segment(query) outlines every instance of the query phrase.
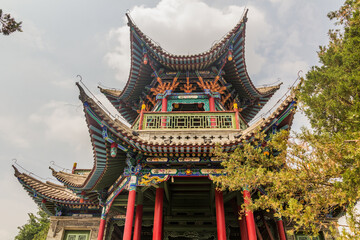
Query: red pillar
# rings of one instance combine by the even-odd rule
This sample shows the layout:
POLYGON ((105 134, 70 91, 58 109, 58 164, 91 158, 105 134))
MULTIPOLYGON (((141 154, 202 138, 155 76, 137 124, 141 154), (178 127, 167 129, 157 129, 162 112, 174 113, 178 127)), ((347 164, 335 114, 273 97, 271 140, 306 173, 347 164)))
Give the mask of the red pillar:
POLYGON ((164 98, 162 100, 162 112, 167 112, 167 103, 168 101, 166 96, 164 96, 164 98))
POLYGON ((142 204, 138 204, 136 208, 136 212, 134 228, 134 233, 133 240, 140 240, 141 238, 142 219, 143 211, 143 206, 142 204))
POLYGON ((276 222, 278 231, 279 237, 280 240, 286 240, 286 236, 284 228, 283 221, 280 219, 276 222))
MULTIPOLYGON (((248 239, 251 240, 257 240, 255 224, 254 216, 252 211, 248 210, 245 211, 246 217, 247 229, 248 235, 248 239)), ((245 205, 250 203, 251 199, 251 196, 249 191, 248 190, 244 190, 243 193, 244 201, 245 205)))
POLYGON ((99 227, 98 236, 97 240, 103 240, 104 233, 105 229, 106 221, 106 207, 104 206, 102 210, 101 218, 99 227))
POLYGON ((162 188, 157 188, 156 191, 156 195, 154 213, 153 233, 153 240, 160 240, 162 239, 162 235, 163 215, 163 207, 164 189, 162 188))
POLYGON ((215 198, 216 214, 217 228, 217 232, 218 240, 226 240, 226 234, 225 219, 224 208, 223 195, 221 191, 216 190, 215 193, 215 198))
POLYGON ((234 103, 233 108, 234 106, 235 114, 235 125, 236 123, 235 127, 236 129, 240 129, 240 124, 239 115, 239 111, 237 103, 234 103))
POLYGON ((134 215, 134 208, 135 204, 136 190, 130 190, 129 192, 128 199, 125 224, 124 229, 124 231, 123 240, 131 240, 132 230, 133 221, 134 215))
POLYGON ((239 219, 240 232, 241 236, 241 240, 248 240, 247 226, 246 222, 246 218, 244 214, 240 214, 241 209, 241 205, 238 205, 238 209, 239 217, 241 217, 240 221, 239 219))
MULTIPOLYGON (((209 109, 211 112, 215 112, 216 111, 215 106, 215 101, 214 97, 210 96, 209 99, 209 109)), ((211 128, 215 128, 216 126, 216 119, 215 117, 211 117, 210 120, 210 124, 211 128)))
MULTIPOLYGON (((167 98, 165 95, 164 98, 162 100, 162 112, 167 112, 167 98)), ((167 121, 166 116, 163 116, 161 120, 162 120, 161 124, 162 128, 165 128, 167 123, 167 121)))
POLYGON ((209 99, 209 107, 210 111, 216 111, 215 108, 215 101, 214 97, 210 96, 209 99))
POLYGON ((141 111, 140 110, 139 125, 139 130, 142 130, 143 124, 143 119, 145 108, 146 107, 145 104, 142 104, 141 111))

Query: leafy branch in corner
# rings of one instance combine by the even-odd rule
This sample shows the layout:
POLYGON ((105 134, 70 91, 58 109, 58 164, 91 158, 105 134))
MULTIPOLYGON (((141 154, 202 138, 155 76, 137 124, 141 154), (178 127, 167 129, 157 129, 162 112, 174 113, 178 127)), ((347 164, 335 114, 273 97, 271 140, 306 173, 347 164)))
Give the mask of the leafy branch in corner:
POLYGON ((16 22, 14 18, 9 14, 4 14, 1 8, 0 10, 0 33, 2 33, 4 35, 9 35, 12 33, 17 31, 22 32, 21 26, 22 22, 16 22))

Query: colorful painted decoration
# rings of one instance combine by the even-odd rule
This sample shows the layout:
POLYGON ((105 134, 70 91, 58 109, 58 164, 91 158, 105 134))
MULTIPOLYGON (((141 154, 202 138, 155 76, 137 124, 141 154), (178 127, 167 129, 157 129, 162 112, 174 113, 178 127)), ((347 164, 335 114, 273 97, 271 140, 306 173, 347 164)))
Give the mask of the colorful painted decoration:
POLYGON ((192 173, 193 172, 189 169, 188 169, 185 171, 186 175, 191 175, 192 173))
POLYGON ((178 161, 181 162, 199 162, 200 160, 200 158, 194 157, 187 157, 183 158, 179 158, 178 161))
POLYGON ((228 61, 232 61, 233 57, 232 51, 229 51, 228 56, 228 61))
POLYGON ((114 141, 111 145, 111 157, 115 157, 117 154, 117 145, 114 141))
POLYGON ((148 59, 147 54, 144 54, 143 62, 146 66, 148 62, 148 59))

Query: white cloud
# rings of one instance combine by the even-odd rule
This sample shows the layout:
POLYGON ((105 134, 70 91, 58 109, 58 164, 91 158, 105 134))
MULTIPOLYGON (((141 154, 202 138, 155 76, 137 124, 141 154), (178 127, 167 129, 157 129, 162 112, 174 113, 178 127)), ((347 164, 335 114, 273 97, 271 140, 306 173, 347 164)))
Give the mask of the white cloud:
POLYGON ((44 137, 53 141, 58 141, 66 143, 72 146, 73 148, 78 149, 82 148, 84 145, 88 146, 88 142, 89 137, 87 128, 84 117, 83 109, 81 104, 77 105, 74 105, 63 102, 51 101, 40 108, 37 112, 30 115, 29 120, 34 123, 41 124, 44 128, 44 137))
POLYGON ((66 89, 72 89, 70 90, 74 89, 75 84, 76 80, 78 80, 79 79, 71 78, 65 78, 63 79, 59 77, 57 78, 59 79, 53 80, 50 82, 55 86, 66 89))
POLYGON ((28 131, 26 127, 24 125, 24 119, 18 118, 11 116, 0 116, 0 139, 1 139, 5 142, 10 142, 10 143, 18 148, 28 148, 30 145, 29 139, 26 138, 26 134, 28 131))
POLYGON ((44 31, 34 24, 31 20, 27 19, 23 19, 22 30, 24 31, 20 34, 14 34, 14 39, 17 40, 23 44, 21 45, 26 45, 37 50, 43 50, 48 49, 48 42, 47 44, 45 40, 44 42, 44 31))

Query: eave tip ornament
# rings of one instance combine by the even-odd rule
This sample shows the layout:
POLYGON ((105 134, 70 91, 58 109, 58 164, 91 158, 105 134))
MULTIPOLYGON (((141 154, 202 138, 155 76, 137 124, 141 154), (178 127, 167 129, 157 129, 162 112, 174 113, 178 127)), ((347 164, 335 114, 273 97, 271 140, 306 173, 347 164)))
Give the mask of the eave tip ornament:
POLYGON ((116 157, 117 153, 117 145, 114 141, 111 145, 111 157, 116 157))

